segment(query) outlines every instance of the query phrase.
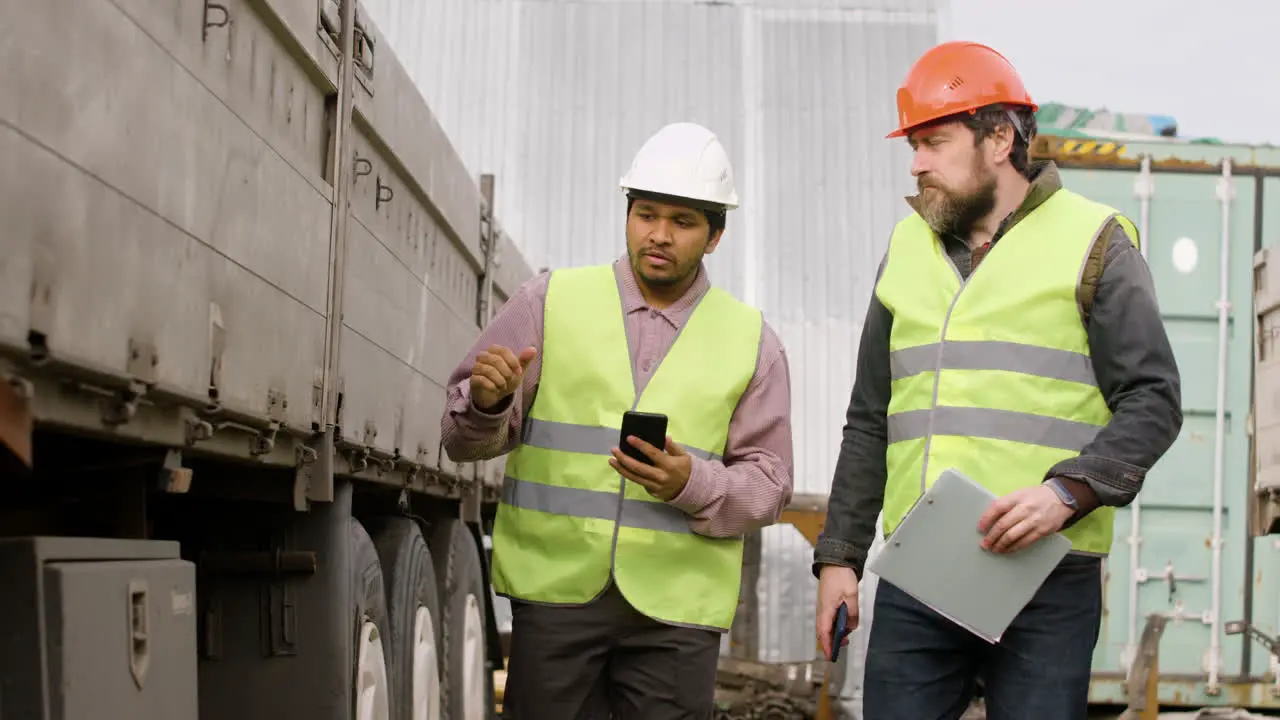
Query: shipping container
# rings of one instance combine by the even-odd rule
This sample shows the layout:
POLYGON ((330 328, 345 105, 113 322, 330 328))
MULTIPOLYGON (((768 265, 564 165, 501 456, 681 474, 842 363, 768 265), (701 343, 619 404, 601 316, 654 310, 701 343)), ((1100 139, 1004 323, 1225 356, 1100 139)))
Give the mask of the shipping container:
POLYGON ((1105 109, 1091 109, 1050 102, 1041 104, 1036 113, 1037 124, 1041 133, 1065 136, 1078 132, 1113 132, 1165 137, 1177 137, 1177 122, 1172 116, 1159 114, 1124 112, 1115 112, 1105 109))
POLYGON ((1093 139, 1042 137, 1039 150, 1062 165, 1065 185, 1118 209, 1138 223, 1161 309, 1181 372, 1184 422, 1180 437, 1148 476, 1137 502, 1117 513, 1116 540, 1107 563, 1104 622, 1094 661, 1093 697, 1098 701, 1119 701, 1124 697, 1123 678, 1141 642, 1146 617, 1157 612, 1170 618, 1158 645, 1161 704, 1280 707, 1280 662, 1247 636, 1226 634, 1224 624, 1242 619, 1273 638, 1280 630, 1280 536, 1252 537, 1249 522, 1259 501, 1251 473, 1255 354, 1254 259, 1259 250, 1280 240, 1280 149, 1170 141, 1113 141, 1104 136, 1093 139))

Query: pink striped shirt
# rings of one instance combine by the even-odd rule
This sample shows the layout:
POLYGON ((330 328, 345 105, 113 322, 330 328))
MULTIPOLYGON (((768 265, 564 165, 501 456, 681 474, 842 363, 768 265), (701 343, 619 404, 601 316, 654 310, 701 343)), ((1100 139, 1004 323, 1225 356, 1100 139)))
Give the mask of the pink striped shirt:
MULTIPOLYGON (((774 331, 765 323, 762 333, 756 370, 731 419, 722 462, 692 457, 692 471, 685 489, 669 503, 687 513, 692 531, 708 536, 727 537, 743 535, 775 522, 791 499, 793 487, 793 452, 790 416, 790 378, 785 352, 774 331)), ((450 378, 442 424, 443 449, 454 462, 478 461, 503 455, 518 445, 523 419, 532 404, 540 377, 541 353, 532 360, 513 399, 500 414, 487 414, 476 409, 470 399, 469 378, 478 353, 495 344, 517 352, 526 347, 542 348, 544 308, 549 272, 527 281, 500 309, 450 378)), ((667 309, 653 309, 645 302, 625 255, 613 264, 620 283, 633 371, 641 392, 701 297, 711 287, 704 264, 690 290, 667 309)))

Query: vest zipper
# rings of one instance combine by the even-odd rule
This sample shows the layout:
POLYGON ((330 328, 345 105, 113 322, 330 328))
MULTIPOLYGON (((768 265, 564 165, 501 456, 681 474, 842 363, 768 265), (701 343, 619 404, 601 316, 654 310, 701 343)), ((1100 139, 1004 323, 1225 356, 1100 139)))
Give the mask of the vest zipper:
MULTIPOLYGON (((610 584, 617 584, 614 575, 617 546, 625 504, 625 491, 627 478, 619 476, 620 481, 614 532, 611 541, 609 580, 610 584)), ((684 324, 679 327, 670 344, 657 361, 656 366, 651 375, 650 380, 659 372, 666 357, 679 339, 702 301, 711 290, 710 286, 696 300, 691 308, 684 324)), ((631 371, 633 383, 634 400, 631 408, 632 412, 638 407, 643 391, 640 387, 639 379, 636 369, 633 365, 631 371)), ((624 309, 622 318, 624 326, 624 339, 627 344, 628 363, 631 363, 631 339, 626 332, 627 317, 624 309)), ((615 277, 620 302, 625 295, 620 281, 615 277)))
MULTIPOLYGON (((933 372, 934 376, 931 401, 927 421, 920 482, 920 492, 922 496, 926 491, 930 449, 933 437, 933 429, 940 386, 940 377, 946 341, 946 334, 953 311, 968 283, 986 262, 980 263, 978 267, 972 267, 968 279, 962 276, 940 238, 934 233, 935 240, 939 245, 944 257, 958 279, 960 285, 949 306, 941 327, 933 372)), ((984 258, 985 261, 995 249, 994 243, 984 258)))

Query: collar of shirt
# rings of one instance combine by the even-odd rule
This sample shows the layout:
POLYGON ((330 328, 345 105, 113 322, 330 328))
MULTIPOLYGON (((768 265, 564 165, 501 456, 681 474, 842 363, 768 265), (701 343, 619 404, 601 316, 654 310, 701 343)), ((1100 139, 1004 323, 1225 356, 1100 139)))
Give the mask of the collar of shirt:
POLYGON ((626 316, 641 312, 651 312, 662 317, 674 327, 681 327, 698 302, 710 287, 705 263, 700 263, 695 281, 681 297, 665 309, 653 309, 644 298, 630 264, 629 257, 625 254, 614 263, 615 274, 618 280, 623 311, 626 316))

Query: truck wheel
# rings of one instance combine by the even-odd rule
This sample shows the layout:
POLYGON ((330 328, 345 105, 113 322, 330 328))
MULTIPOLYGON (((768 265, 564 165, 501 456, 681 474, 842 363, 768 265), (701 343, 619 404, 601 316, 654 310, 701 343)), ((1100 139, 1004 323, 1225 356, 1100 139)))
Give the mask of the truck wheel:
POLYGON ((386 654, 384 647, 384 629, 388 627, 384 587, 380 561, 374 544, 361 524, 353 519, 351 523, 352 612, 355 635, 354 656, 355 665, 353 678, 355 703, 354 720, 390 720, 389 710, 390 690, 386 654))
POLYGON ((436 576, 426 542, 416 521, 408 517, 394 516, 377 521, 372 528, 386 583, 389 615, 389 664, 394 692, 390 703, 394 720, 441 720, 441 704, 439 647, 440 617, 436 576))
POLYGON ((488 670, 486 660, 485 607, 486 595, 478 551, 472 535, 463 522, 454 517, 438 521, 433 531, 430 546, 440 590, 441 610, 441 679, 443 720, 484 720, 495 716, 492 675, 488 670))

